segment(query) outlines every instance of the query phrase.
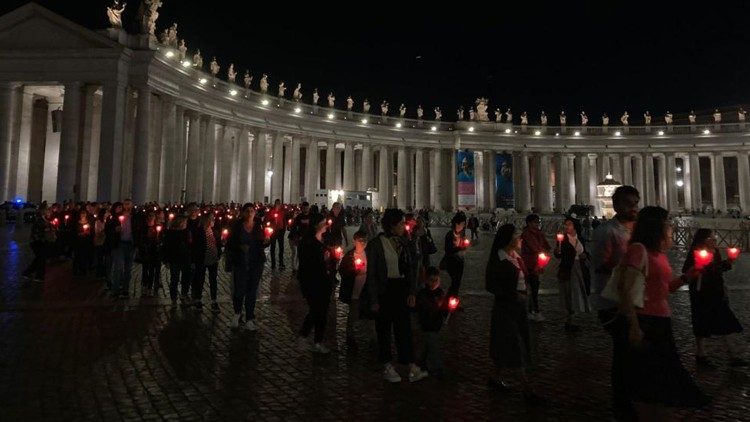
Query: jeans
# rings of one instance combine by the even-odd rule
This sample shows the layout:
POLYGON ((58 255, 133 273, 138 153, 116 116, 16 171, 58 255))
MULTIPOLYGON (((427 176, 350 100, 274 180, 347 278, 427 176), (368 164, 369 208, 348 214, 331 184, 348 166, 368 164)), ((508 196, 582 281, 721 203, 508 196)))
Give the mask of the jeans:
POLYGON ((629 325, 625 317, 620 314, 616 308, 601 310, 598 313, 598 317, 604 328, 611 336, 613 341, 613 351, 611 372, 612 398, 614 408, 625 408, 632 407, 632 394, 629 390, 627 379, 626 368, 625 362, 628 357, 629 343, 628 337, 629 325))
POLYGON ((189 283, 190 268, 188 264, 176 264, 172 263, 170 266, 170 280, 169 289, 170 297, 173 301, 178 299, 178 285, 180 285, 182 289, 183 295, 186 295, 187 287, 186 287, 189 283))
POLYGON ((142 265, 142 285, 144 289, 152 289, 157 290, 160 286, 160 280, 161 264, 158 262, 143 262, 142 265))
POLYGON ((379 361, 383 364, 392 362, 391 345, 392 331, 395 338, 399 364, 414 363, 411 327, 411 314, 406 302, 410 292, 408 283, 406 279, 388 279, 386 290, 379 298, 379 309, 376 322, 379 361))
POLYGON ((263 271, 263 262, 256 262, 246 263, 236 264, 233 268, 233 279, 234 283, 233 302, 233 306, 235 314, 241 314, 243 310, 243 303, 245 308, 245 320, 255 320, 254 312, 256 304, 258 290, 260 281, 263 271))
POLYGON ((270 248, 272 269, 276 267, 276 255, 277 243, 278 245, 278 251, 279 249, 278 260, 279 266, 284 266, 284 235, 285 231, 281 230, 277 233, 275 233, 271 241, 270 248))
POLYGON ((430 373, 442 373, 444 370, 441 347, 440 335, 440 331, 423 331, 425 351, 425 362, 430 373))
POLYGON ((295 272, 299 267, 299 258, 297 253, 298 249, 297 245, 290 242, 291 258, 292 264, 292 268, 295 272))
POLYGON ((307 337, 314 327, 315 331, 314 340, 315 343, 322 343, 324 338, 328 311, 331 296, 330 291, 326 289, 326 291, 316 292, 306 297, 309 309, 302 326, 300 333, 301 337, 307 337))
POLYGON ((218 262, 209 265, 197 264, 195 274, 193 278, 192 293, 192 298, 197 301, 201 301, 206 270, 208 271, 209 279, 210 299, 215 302, 217 297, 217 284, 218 262))
POLYGON ((529 311, 532 312, 539 313, 538 295, 540 284, 539 275, 531 273, 527 276, 526 280, 529 285, 531 293, 531 297, 529 303, 529 311))
POLYGON ((446 269, 451 279, 451 284, 448 290, 448 296, 458 296, 464 270, 464 261, 459 259, 449 258, 446 263, 446 269))
POLYGON ((112 251, 112 292, 116 294, 117 293, 129 294, 129 289, 132 272, 134 250, 132 242, 126 241, 121 241, 118 247, 112 251))
POLYGON ((49 245, 42 241, 35 241, 31 243, 31 248, 34 254, 34 258, 28 267, 23 272, 23 276, 32 276, 36 279, 43 280, 46 272, 46 263, 49 245))

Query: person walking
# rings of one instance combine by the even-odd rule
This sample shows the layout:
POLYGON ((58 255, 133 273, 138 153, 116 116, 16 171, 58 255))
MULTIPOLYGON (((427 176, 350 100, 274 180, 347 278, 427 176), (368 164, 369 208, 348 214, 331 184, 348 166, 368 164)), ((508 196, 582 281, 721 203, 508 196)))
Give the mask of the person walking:
POLYGON ((465 237, 465 233, 466 219, 465 214, 459 212, 452 218, 451 223, 450 230, 446 233, 444 247, 444 255, 439 266, 448 272, 451 282, 450 286, 447 293, 449 297, 458 297, 464 270, 464 256, 468 241, 465 237))
POLYGON ((192 292, 193 305, 200 311, 203 307, 202 297, 206 273, 208 271, 209 283, 209 290, 211 302, 211 312, 218 313, 220 309, 217 301, 218 283, 217 285, 218 269, 218 265, 221 254, 221 243, 216 239, 220 236, 215 230, 215 219, 214 214, 210 213, 201 217, 200 224, 202 229, 194 240, 193 252, 195 267, 195 275, 193 279, 192 292))
POLYGON ((358 231, 353 236, 354 248, 346 253, 342 260, 338 270, 341 277, 341 286, 339 290, 339 299, 348 305, 349 309, 347 316, 346 331, 346 337, 347 345, 352 348, 356 348, 355 331, 356 324, 359 319, 360 309, 360 296, 366 280, 367 270, 367 257, 365 251, 367 244, 367 233, 364 231, 358 231))
POLYGON ((522 232, 522 244, 520 253, 528 270, 528 275, 526 280, 529 286, 530 293, 529 310, 529 319, 538 322, 546 321, 539 309, 539 302, 538 295, 540 284, 540 277, 543 272, 544 268, 538 265, 538 255, 541 253, 551 253, 551 248, 547 240, 544 233, 541 229, 541 220, 538 214, 531 214, 526 217, 525 221, 526 225, 522 232))
POLYGON ((560 260, 557 273, 559 296, 561 304, 566 316, 564 329, 567 333, 579 332, 580 327, 573 324, 572 318, 575 313, 582 312, 589 312, 590 308, 588 302, 587 283, 586 278, 588 277, 587 254, 584 242, 581 240, 579 225, 576 219, 572 217, 566 217, 564 221, 564 236, 562 241, 557 243, 554 253, 560 260))
POLYGON ((187 218, 184 216, 178 216, 172 220, 164 238, 164 262, 168 265, 170 272, 169 294, 173 308, 177 305, 178 293, 178 286, 183 296, 187 296, 188 287, 191 281, 190 275, 191 255, 190 251, 191 243, 191 234, 187 227, 187 218))
POLYGON ((278 261, 279 267, 282 271, 286 268, 284 262, 284 243, 286 228, 287 218, 280 199, 276 199, 273 207, 265 216, 265 223, 270 223, 270 227, 272 227, 274 231, 271 237, 270 249, 271 257, 271 268, 276 269, 276 253, 278 249, 278 261))
POLYGON ((22 273, 23 277, 29 280, 33 279, 35 282, 43 283, 45 279, 47 259, 56 242, 56 231, 53 222, 53 213, 50 208, 42 207, 40 213, 34 221, 31 232, 31 247, 34 257, 31 263, 22 273))

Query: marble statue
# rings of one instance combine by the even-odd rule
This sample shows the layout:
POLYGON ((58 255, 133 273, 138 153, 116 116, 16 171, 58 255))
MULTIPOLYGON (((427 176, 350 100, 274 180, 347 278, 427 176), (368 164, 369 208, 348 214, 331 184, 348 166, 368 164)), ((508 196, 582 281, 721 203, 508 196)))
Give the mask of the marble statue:
POLYGON ((285 94, 286 89, 285 84, 283 81, 281 81, 278 86, 278 97, 283 98, 285 94))
POLYGON ((541 113, 540 119, 541 125, 547 125, 548 121, 548 119, 546 114, 543 110, 541 113))
POLYGON ((317 88, 315 88, 312 95, 313 99, 312 103, 313 105, 317 105, 319 101, 320 96, 319 95, 317 88))
POLYGON ((401 118, 404 118, 407 110, 405 105, 402 103, 399 108, 399 113, 401 118))
POLYGON ((111 27, 121 29, 123 25, 122 24, 122 15, 128 3, 124 3, 121 5, 119 0, 114 0, 112 6, 107 7, 107 16, 109 20, 111 27))
POLYGON ((301 100, 302 96, 301 89, 303 84, 299 83, 298 84, 294 90, 293 92, 293 96, 292 97, 295 102, 299 102, 301 100))
POLYGON ((169 32, 167 28, 165 28, 161 33, 159 36, 159 39, 160 43, 166 46, 168 46, 169 42, 169 32))
POLYGON ((623 125, 627 126, 629 124, 628 119, 629 119, 629 115, 627 111, 625 111, 620 120, 622 124, 623 125))
POLYGON ((436 107, 434 110, 435 118, 435 120, 440 121, 442 117, 442 113, 440 107, 436 107))
POLYGON ((249 70, 246 70, 243 80, 245 88, 248 89, 250 88, 253 78, 254 77, 250 74, 249 70))
POLYGON ((151 41, 155 41, 156 22, 157 22, 159 15, 158 9, 162 6, 162 2, 159 0, 143 0, 140 6, 137 14, 141 29, 141 33, 149 35, 151 41))
POLYGON ((202 69, 203 67, 203 59, 200 50, 197 50, 193 57, 193 65, 198 69, 202 69))
POLYGON ((264 94, 268 93, 268 89, 269 85, 267 80, 268 76, 264 73, 261 78, 260 83, 260 92, 264 94))
POLYGON ((644 114, 644 121, 645 125, 651 125, 652 116, 651 116, 649 111, 646 111, 644 114))
POLYGON ((475 102, 476 108, 476 117, 478 121, 489 121, 489 115, 487 111, 489 103, 489 100, 485 98, 477 98, 475 102))
POLYGON ((673 114, 669 111, 667 111, 664 117, 665 122, 668 126, 669 125, 673 124, 673 114))
POLYGON ((513 115, 510 108, 509 107, 505 113, 506 117, 506 123, 512 124, 513 122, 513 115))
POLYGON ((495 118, 495 122, 502 122, 502 113, 500 109, 498 108, 496 108, 495 112, 494 110, 495 118))
POLYGON ((388 114, 389 107, 387 101, 383 101, 381 104, 381 113, 384 117, 385 116, 388 114))
POLYGON ((521 121, 521 125, 528 125, 528 116, 526 111, 522 112, 521 117, 520 115, 521 121))
POLYGON ((560 122, 561 127, 562 126, 566 125, 566 119, 567 119, 566 115, 564 111, 561 111, 559 118, 560 122))
POLYGON ((176 48, 178 45, 178 40, 177 29, 178 25, 179 24, 175 23, 169 28, 168 35, 168 41, 167 45, 171 47, 176 48))
POLYGON ((234 66, 233 64, 230 64, 227 74, 228 82, 233 83, 237 82, 236 81, 237 72, 235 71, 234 66))
POLYGON ((580 114, 581 118, 581 124, 582 126, 586 126, 588 123, 588 117, 585 112, 586 111, 582 111, 580 114))
POLYGON ((473 108, 470 108, 469 111, 469 119, 470 121, 474 121, 476 118, 475 112, 473 108))
POLYGON ((369 99, 365 99, 363 103, 363 113, 368 114, 370 109, 370 104, 368 100, 369 99))
POLYGON ((745 122, 746 120, 746 112, 741 106, 738 112, 738 120, 741 122, 745 122))
POLYGON ((424 112, 422 107, 420 104, 417 109, 417 118, 421 120, 423 116, 424 112))
POLYGON ((327 96, 328 106, 328 107, 333 108, 335 105, 335 97, 332 92, 327 96))
POLYGON ((464 119, 464 109, 461 105, 457 111, 457 120, 459 121, 463 121, 464 119))
POLYGON ((719 123, 721 123, 722 117, 721 111, 720 113, 718 109, 715 109, 715 111, 713 114, 714 122, 718 124, 719 123))
POLYGON ((210 64, 210 71, 213 76, 216 77, 220 70, 220 67, 215 57, 214 56, 210 64))
MULTIPOLYGON (((347 101, 346 99, 347 106, 347 110, 350 111, 352 110, 354 105, 354 101, 351 96, 348 96, 347 101)), ((330 104, 330 101, 329 102, 330 104)))
POLYGON ((691 110, 691 111, 688 116, 689 123, 691 124, 695 124, 696 122, 696 116, 695 112, 691 110))
POLYGON ((183 62, 185 61, 187 52, 187 48, 185 39, 180 39, 180 43, 178 48, 179 52, 180 61, 183 62))
POLYGON ((608 113, 604 113, 602 117, 602 125, 604 126, 608 126, 609 124, 609 116, 606 114, 608 113))

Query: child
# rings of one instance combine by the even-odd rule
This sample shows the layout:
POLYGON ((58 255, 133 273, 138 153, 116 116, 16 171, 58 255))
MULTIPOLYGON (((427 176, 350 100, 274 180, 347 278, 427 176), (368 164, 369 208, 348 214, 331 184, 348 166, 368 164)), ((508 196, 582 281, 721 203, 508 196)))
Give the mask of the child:
POLYGON ((367 268, 367 260, 365 249, 367 244, 368 234, 365 230, 360 230, 353 235, 354 244, 354 248, 348 252, 343 258, 339 268, 342 282, 339 294, 339 299, 343 302, 349 304, 349 309, 346 328, 347 344, 352 348, 356 347, 354 332, 354 327, 359 317, 359 299, 361 292, 366 280, 367 268))
POLYGON ((434 374, 440 379, 442 379, 444 371, 439 341, 439 331, 442 325, 447 312, 447 306, 445 302, 445 293, 441 287, 440 272, 438 268, 431 266, 426 271, 426 284, 419 292, 417 296, 417 309, 420 325, 424 334, 426 363, 429 372, 434 374))

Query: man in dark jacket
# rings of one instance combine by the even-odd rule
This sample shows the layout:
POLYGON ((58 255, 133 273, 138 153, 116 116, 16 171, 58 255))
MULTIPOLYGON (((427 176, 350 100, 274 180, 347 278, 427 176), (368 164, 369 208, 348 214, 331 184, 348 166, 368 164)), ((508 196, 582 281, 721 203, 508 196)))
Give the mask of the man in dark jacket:
POLYGON ((526 280, 529 285, 531 293, 531 297, 529 303, 529 319, 540 322, 545 320, 539 311, 538 298, 538 294, 540 282, 540 276, 544 269, 537 266, 538 256, 542 252, 550 254, 551 248, 541 228, 541 221, 539 215, 535 214, 531 214, 526 217, 526 225, 523 230, 521 235, 522 241, 521 256, 528 271, 528 275, 526 280))

